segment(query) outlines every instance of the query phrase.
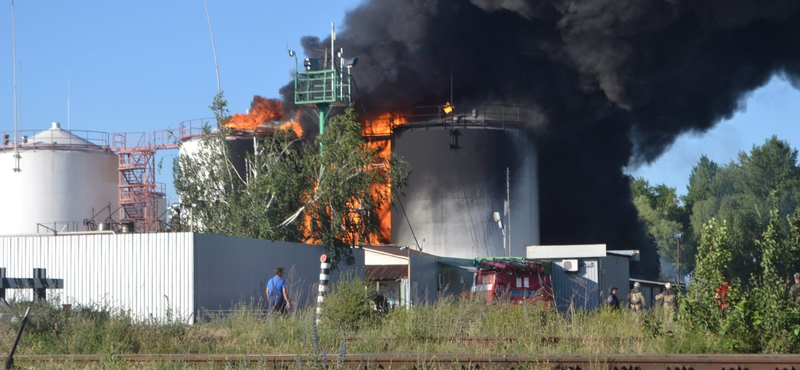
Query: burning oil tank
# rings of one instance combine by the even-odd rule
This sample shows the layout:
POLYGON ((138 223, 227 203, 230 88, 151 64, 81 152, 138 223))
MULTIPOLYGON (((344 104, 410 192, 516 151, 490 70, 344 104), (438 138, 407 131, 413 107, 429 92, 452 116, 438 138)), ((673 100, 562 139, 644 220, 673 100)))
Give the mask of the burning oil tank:
MULTIPOLYGON (((282 104, 280 100, 264 98, 256 95, 251 103, 251 108, 244 114, 234 114, 226 124, 225 137, 228 144, 229 155, 228 159, 238 173, 244 175, 246 167, 246 160, 248 153, 252 154, 257 140, 264 137, 273 135, 276 129, 290 129, 298 136, 302 136, 302 132, 298 123, 287 119, 282 110, 282 104)), ((219 135, 219 129, 207 130, 204 126, 209 122, 204 122, 196 126, 184 127, 185 134, 182 138, 183 142, 180 149, 180 155, 194 156, 200 151, 206 134, 219 135)))
POLYGON ((391 234, 393 244, 419 246, 427 253, 443 256, 471 258, 489 256, 524 256, 524 245, 540 244, 537 162, 537 151, 528 129, 537 115, 530 109, 510 106, 490 105, 470 106, 466 105, 446 114, 440 106, 422 107, 392 114, 391 144, 393 152, 404 157, 411 167, 409 186, 399 198, 401 203, 392 211, 391 234), (507 194, 506 173, 507 169, 509 174, 509 212, 505 212, 507 194), (503 233, 508 233, 507 251, 504 253, 503 233), (502 230, 495 217, 495 211, 502 224, 502 230))
POLYGON ((33 234, 85 230, 84 220, 93 218, 101 222, 113 216, 112 212, 119 208, 119 187, 118 156, 109 149, 110 134, 100 132, 63 130, 58 123, 53 123, 51 128, 38 133, 19 132, 15 152, 13 133, 3 133, 4 139, 0 151, 0 171, 3 175, 0 184, 0 193, 4 198, 4 210, 0 215, 0 235, 33 234), (15 159, 17 151, 20 160, 15 159))

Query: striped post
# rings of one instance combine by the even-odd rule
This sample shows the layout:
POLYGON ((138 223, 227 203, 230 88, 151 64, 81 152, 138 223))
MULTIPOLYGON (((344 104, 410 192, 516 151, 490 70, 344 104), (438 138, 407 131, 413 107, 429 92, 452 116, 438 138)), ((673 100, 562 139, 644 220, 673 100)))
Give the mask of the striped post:
POLYGON ((320 318, 322 311, 322 305, 324 301, 324 297, 328 287, 331 264, 330 264, 327 256, 324 254, 320 256, 321 267, 320 278, 318 291, 318 295, 316 309, 316 321, 318 325, 320 322, 320 318))

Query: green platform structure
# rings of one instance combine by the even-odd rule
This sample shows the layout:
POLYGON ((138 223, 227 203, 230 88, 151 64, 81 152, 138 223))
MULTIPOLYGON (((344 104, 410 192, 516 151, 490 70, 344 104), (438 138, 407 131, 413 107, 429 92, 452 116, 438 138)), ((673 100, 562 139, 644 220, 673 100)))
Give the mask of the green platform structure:
POLYGON ((319 135, 324 133, 327 118, 332 108, 351 105, 351 68, 357 64, 359 58, 345 58, 343 47, 336 52, 334 24, 331 23, 331 41, 330 50, 326 49, 323 58, 305 58, 302 71, 299 67, 295 52, 290 50, 289 55, 295 58, 296 66, 294 90, 294 103, 301 107, 309 107, 318 109, 319 125, 319 135))

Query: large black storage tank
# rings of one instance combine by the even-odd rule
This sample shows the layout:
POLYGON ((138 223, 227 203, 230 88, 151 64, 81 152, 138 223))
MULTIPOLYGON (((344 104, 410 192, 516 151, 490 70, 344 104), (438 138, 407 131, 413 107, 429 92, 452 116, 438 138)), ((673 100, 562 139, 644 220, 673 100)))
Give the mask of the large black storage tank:
POLYGON ((534 142, 522 128, 500 128, 489 125, 483 129, 452 126, 395 130, 392 141, 393 152, 404 157, 410 164, 412 171, 409 185, 400 198, 401 204, 392 213, 392 244, 415 246, 418 241, 426 253, 443 256, 471 258, 504 255, 502 233, 492 216, 495 211, 500 213, 504 227, 510 231, 507 256, 524 256, 524 246, 540 243, 537 158, 534 142), (506 196, 506 168, 510 170, 510 200, 511 222, 509 229, 503 211, 506 196))

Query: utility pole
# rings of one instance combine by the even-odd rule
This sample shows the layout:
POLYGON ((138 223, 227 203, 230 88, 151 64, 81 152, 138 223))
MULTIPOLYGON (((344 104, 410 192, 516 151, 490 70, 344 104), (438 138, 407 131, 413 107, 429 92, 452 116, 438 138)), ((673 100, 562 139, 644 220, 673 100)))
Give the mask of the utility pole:
POLYGON ((506 197, 504 211, 507 218, 507 223, 505 236, 508 240, 508 254, 507 258, 511 256, 511 227, 510 196, 510 172, 508 166, 506 169, 506 197))
POLYGON ((677 285, 680 286, 680 280, 681 282, 680 273, 680 238, 678 238, 677 241, 677 258, 676 256, 677 262, 677 285))

